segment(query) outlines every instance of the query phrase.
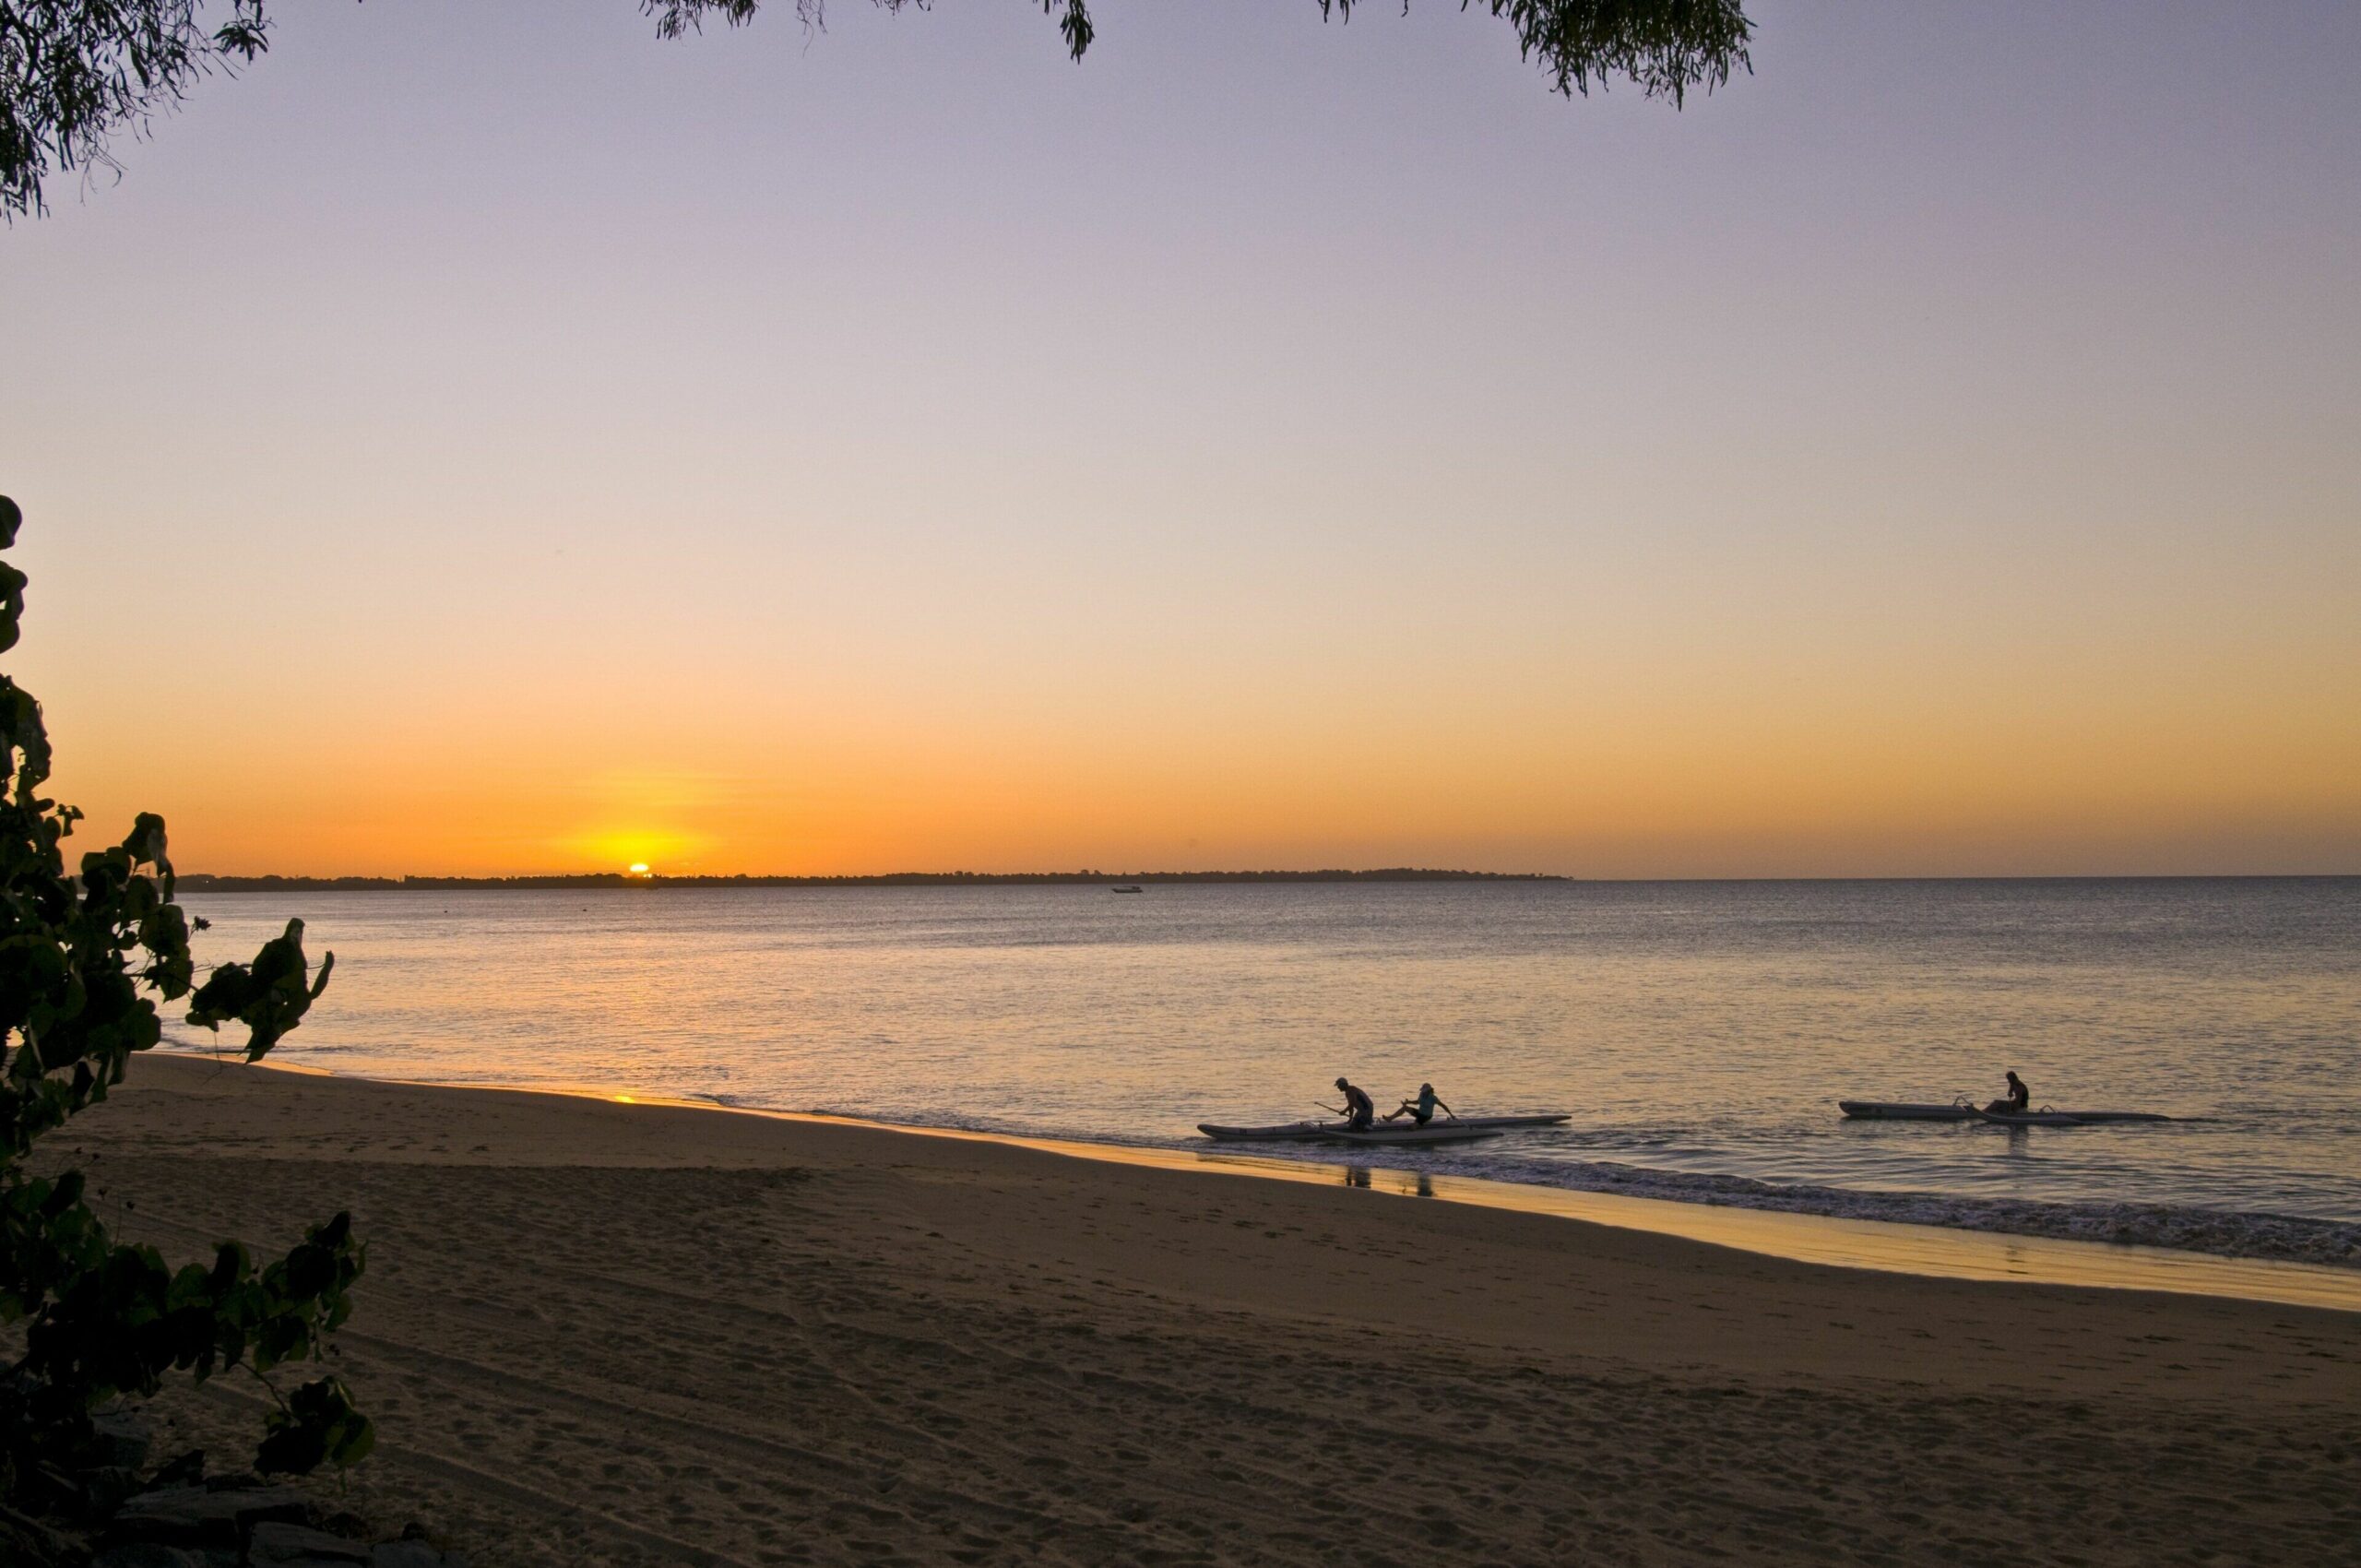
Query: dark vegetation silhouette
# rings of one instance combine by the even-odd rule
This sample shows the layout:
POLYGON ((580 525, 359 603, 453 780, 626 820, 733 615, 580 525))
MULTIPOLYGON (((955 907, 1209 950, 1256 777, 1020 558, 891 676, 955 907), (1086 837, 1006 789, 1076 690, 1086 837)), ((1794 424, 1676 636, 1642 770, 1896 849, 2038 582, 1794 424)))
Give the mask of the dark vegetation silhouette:
MULTIPOLYGON (((0 674, 0 749, 8 775, 0 802, 0 1562, 43 1562, 57 1538, 41 1520, 85 1514, 93 1504, 75 1476, 99 1444, 90 1413, 116 1396, 150 1396, 176 1372, 198 1380, 239 1369, 259 1377, 276 1401, 255 1460, 261 1472, 307 1473, 325 1462, 350 1464, 369 1452, 373 1430, 336 1378, 321 1377, 281 1395, 267 1375, 280 1365, 321 1357, 326 1335, 345 1320, 364 1253, 340 1212, 284 1256, 260 1265, 243 1242, 221 1241, 212 1261, 171 1269, 154 1248, 116 1242, 90 1205, 86 1172, 69 1168, 35 1169, 34 1146, 121 1083, 130 1056, 161 1039, 159 1003, 188 1002, 187 1022, 214 1029, 231 1021, 246 1027, 245 1060, 258 1059, 300 1021, 328 979, 333 955, 311 976, 298 921, 245 964, 221 964, 199 981, 188 942, 195 923, 178 908, 162 819, 143 813, 120 844, 86 852, 69 875, 62 846, 81 814, 41 795, 53 760, 38 702, 0 674)), ((25 575, 0 561, 0 652, 16 646, 24 608, 25 575)), ((22 516, 14 502, 0 496, 0 551, 13 546, 22 516)))
MULTIPOLYGON (((109 148, 113 137, 142 135, 207 75, 232 73, 266 51, 273 20, 266 0, 231 0, 219 25, 208 28, 201 0, 0 0, 0 215, 44 212, 44 183, 54 173, 117 168, 109 148)), ((1560 92, 1571 96, 1620 77, 1679 107, 1691 89, 1726 84, 1733 69, 1750 70, 1750 24, 1738 0, 1461 0, 1461 9, 1480 9, 1512 24, 1524 57, 1538 65, 1560 92)), ((755 18, 762 0, 638 0, 662 38, 679 38, 712 20, 741 27, 755 18)), ((1097 33, 1086 0, 1039 0, 1075 59, 1083 58, 1097 33)), ((824 25, 825 0, 792 0, 794 13, 809 30, 824 25)), ((1314 0, 1323 16, 1349 20, 1357 0, 1314 0)), ((870 0, 887 11, 928 7, 929 0, 870 0)))

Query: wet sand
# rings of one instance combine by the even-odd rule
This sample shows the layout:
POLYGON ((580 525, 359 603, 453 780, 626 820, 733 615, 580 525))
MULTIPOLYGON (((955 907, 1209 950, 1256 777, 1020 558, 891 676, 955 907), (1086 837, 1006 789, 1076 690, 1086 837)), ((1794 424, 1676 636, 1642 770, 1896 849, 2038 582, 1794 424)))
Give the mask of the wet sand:
MULTIPOLYGON (((339 1206, 352 1207, 372 1250, 340 1365, 382 1429, 350 1501, 389 1522, 416 1517, 483 1565, 645 1563, 2361 1563, 2361 1314, 2199 1297, 1956 1280, 1820 1266, 1560 1218, 1074 1158, 1004 1145, 564 1097, 388 1085, 145 1057, 124 1090, 59 1140, 97 1155, 97 1183, 124 1229, 190 1256, 222 1233, 278 1245, 339 1206)), ((224 1451, 259 1397, 234 1385, 172 1405, 180 1428, 224 1451)))

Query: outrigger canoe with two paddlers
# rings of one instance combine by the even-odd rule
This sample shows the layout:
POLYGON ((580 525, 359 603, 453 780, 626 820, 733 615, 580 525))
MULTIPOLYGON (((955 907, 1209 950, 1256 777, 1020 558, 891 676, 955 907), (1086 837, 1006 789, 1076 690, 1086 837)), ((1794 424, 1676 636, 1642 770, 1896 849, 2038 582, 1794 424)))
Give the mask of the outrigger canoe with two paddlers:
POLYGON ((1321 1106, 1341 1120, 1305 1121, 1254 1126, 1198 1123, 1198 1131, 1217 1141, 1338 1141, 1368 1145, 1416 1145, 1459 1141, 1493 1136, 1513 1129, 1560 1124, 1571 1120, 1569 1113, 1548 1113, 1463 1117, 1438 1096, 1431 1083, 1421 1084, 1415 1097, 1406 1097, 1395 1110, 1380 1119, 1369 1093, 1340 1076, 1334 1086, 1346 1098, 1343 1107, 1321 1106))

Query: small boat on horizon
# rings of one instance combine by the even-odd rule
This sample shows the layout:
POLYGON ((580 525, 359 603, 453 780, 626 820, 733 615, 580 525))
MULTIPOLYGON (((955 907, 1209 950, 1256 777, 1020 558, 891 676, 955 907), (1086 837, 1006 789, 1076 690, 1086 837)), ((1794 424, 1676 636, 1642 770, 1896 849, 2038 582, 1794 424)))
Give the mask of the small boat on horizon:
POLYGON ((1135 895, 1143 893, 1143 887, 1137 885, 1124 885, 1111 886, 1109 891, 1115 894, 1129 894, 1135 895))

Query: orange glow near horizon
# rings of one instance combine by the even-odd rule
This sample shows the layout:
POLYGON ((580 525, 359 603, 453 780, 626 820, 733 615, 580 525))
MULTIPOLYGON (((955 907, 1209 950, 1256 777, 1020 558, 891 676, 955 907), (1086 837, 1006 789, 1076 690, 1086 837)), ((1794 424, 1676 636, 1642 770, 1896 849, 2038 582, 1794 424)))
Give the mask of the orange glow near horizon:
POLYGON ((2292 613, 2299 596, 2166 626, 2181 609, 2058 607, 2073 636, 2026 628, 2041 583, 1940 590, 1869 613, 1797 575, 1788 631, 1775 639, 1736 614, 1754 583, 1671 559, 1688 604, 1646 593, 1561 620, 1490 613, 1525 590, 1504 579, 1404 630, 1405 606, 1311 626, 1237 621, 1213 650, 1186 616, 1133 625, 1108 614, 943 628, 924 606, 864 619, 885 662, 807 678, 792 647, 751 659, 730 647, 738 629, 658 628, 615 654, 578 641, 573 668, 550 665, 528 635, 507 650, 479 641, 467 663, 403 666, 324 639, 314 660, 277 672, 271 639, 209 644, 214 684, 262 688, 301 716, 261 747, 201 705, 153 714, 136 659, 113 682, 37 568, 18 678, 44 698, 61 764, 54 792, 89 811, 84 846, 122 832, 136 810, 162 811, 181 868, 225 873, 508 874, 654 866, 691 874, 1426 865, 1608 876, 2361 872, 2361 631, 2331 612, 2292 613), (645 715, 624 757, 610 725, 615 707, 645 715), (524 672, 479 682, 504 659, 524 672))
POLYGON ((1431 865, 1603 876, 2361 871, 2361 631, 2291 613, 2160 643, 2153 611, 2110 624, 2088 610, 2073 638, 1983 625, 2023 620, 2025 586, 1869 616, 1797 613, 1797 630, 1774 643, 1708 600, 1668 623, 1658 606, 1491 627, 1483 606, 1505 583, 1409 636, 1382 614, 1271 647, 1248 625, 1242 648, 1208 656, 1185 621, 1139 628, 1078 616, 1048 658, 1008 632, 931 628, 922 609, 875 625, 880 647, 937 648, 944 663, 915 682, 852 665, 806 683, 774 658, 751 666, 683 630, 641 646, 635 669, 586 671, 592 692, 650 714, 627 762, 613 757, 601 707, 561 676, 476 686, 466 669, 394 681, 354 668, 323 670, 295 700, 313 719, 264 754, 199 721, 151 745, 102 688, 52 702, 66 797, 93 809, 93 831, 142 807, 165 811, 179 864, 216 872, 513 874, 647 864, 687 874, 1431 865))
MULTIPOLYGON (((2330 871, 2354 868, 2361 752, 2326 692, 2309 712, 2207 714, 2204 745, 2186 743, 2198 720, 2079 712, 1876 715, 1877 698, 1784 714, 1596 712, 1539 730, 1478 713, 1428 712, 1410 723, 1427 743, 1400 749, 1370 719, 1323 735, 1309 714, 1289 735, 1283 712, 1229 738, 1175 736, 1168 746, 1109 730, 996 740, 984 727, 894 744, 812 734, 787 757, 719 739, 677 743, 707 766, 695 775, 575 775, 544 753, 482 750, 448 778, 344 763, 332 740, 293 748, 273 766, 207 757, 134 790, 84 765, 60 779, 61 795, 89 807, 92 842, 142 807, 164 810, 180 866, 219 873, 508 874, 661 865, 668 873, 857 873, 908 870, 1200 869, 1416 864, 1608 876, 2330 871)), ((150 754, 125 747, 122 778, 150 754)))

